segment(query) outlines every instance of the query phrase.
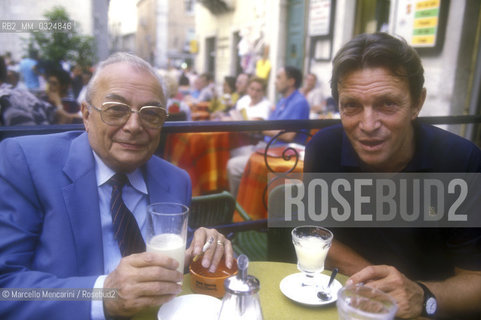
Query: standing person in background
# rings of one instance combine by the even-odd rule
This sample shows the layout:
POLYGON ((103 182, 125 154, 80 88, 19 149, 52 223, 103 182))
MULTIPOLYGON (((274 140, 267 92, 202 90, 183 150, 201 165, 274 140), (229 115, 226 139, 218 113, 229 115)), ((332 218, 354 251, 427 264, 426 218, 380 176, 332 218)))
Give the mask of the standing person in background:
POLYGON ((271 63, 269 59, 269 45, 265 44, 263 51, 263 55, 256 63, 256 76, 263 79, 267 82, 268 81, 271 69, 271 63))
POLYGON ((37 67, 38 61, 38 51, 31 49, 29 51, 28 57, 22 59, 19 65, 21 77, 27 88, 32 91, 38 91, 40 88, 39 76, 39 72, 37 67))

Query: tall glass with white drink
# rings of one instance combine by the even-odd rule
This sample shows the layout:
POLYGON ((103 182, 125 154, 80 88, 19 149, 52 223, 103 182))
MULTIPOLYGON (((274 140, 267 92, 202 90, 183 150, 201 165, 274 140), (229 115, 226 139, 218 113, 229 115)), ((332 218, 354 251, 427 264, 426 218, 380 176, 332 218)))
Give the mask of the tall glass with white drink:
POLYGON ((297 266, 300 271, 306 274, 309 279, 320 273, 324 270, 324 264, 327 254, 332 242, 333 236, 332 232, 324 228, 316 226, 301 226, 293 229, 291 234, 297 257, 298 262, 297 266))
POLYGON ((179 262, 178 272, 183 273, 184 267, 184 261, 186 245, 188 216, 189 208, 184 205, 176 203, 155 203, 148 206, 147 210, 148 212, 147 219, 148 217, 146 244, 146 250, 149 252, 156 252, 171 257, 179 262))

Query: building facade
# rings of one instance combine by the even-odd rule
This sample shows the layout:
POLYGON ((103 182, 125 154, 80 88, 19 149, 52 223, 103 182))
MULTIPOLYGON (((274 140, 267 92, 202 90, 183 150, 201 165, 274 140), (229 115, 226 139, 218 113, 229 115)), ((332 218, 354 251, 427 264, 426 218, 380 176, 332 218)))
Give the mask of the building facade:
MULTIPOLYGON (((330 95, 331 61, 340 47, 358 33, 382 31, 405 37, 418 50, 425 68, 427 98, 421 116, 480 114, 481 68, 481 15, 480 2, 473 0, 272 0, 224 0, 228 9, 215 12, 209 8, 209 3, 220 2, 204 0, 197 3, 196 28, 199 52, 196 58, 196 65, 200 72, 209 71, 214 73, 218 82, 226 75, 233 75, 239 72, 246 51, 242 45, 248 43, 247 47, 257 60, 260 56, 264 45, 269 45, 272 68, 269 84, 269 98, 276 99, 273 86, 275 70, 284 65, 294 65, 306 72, 312 72, 316 74, 326 95, 330 95)), ((469 137, 474 134, 469 126, 455 126, 447 129, 469 137)))
POLYGON ((189 44, 195 37, 195 27, 194 12, 193 8, 194 4, 194 0, 140 0, 137 4, 137 13, 138 21, 136 39, 137 54, 158 68, 166 69, 171 66, 176 66, 184 61, 192 61, 189 44))
MULTIPOLYGON (((224 1, 223 10, 215 10, 213 3, 217 5, 218 1, 199 1, 196 5, 196 22, 195 27, 199 49, 196 59, 196 68, 198 72, 211 72, 218 83, 222 83, 224 76, 235 76, 242 71, 252 75, 255 71, 255 61, 264 54, 266 47, 269 48, 267 58, 271 63, 270 79, 272 80, 275 74, 275 70, 281 65, 284 60, 285 39, 283 35, 285 34, 286 0, 255 0, 237 1, 224 1)), ((269 86, 270 95, 274 94, 272 86, 269 86)))

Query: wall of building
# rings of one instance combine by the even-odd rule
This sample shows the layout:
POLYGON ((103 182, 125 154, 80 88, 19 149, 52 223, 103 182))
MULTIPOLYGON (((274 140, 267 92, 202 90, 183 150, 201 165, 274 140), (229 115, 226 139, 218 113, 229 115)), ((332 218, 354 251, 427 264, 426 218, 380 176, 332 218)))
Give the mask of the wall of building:
POLYGON ((156 12, 156 0, 142 0, 137 3, 137 24, 136 43, 137 55, 144 59, 152 64, 155 62, 156 28, 156 24, 157 24, 155 12, 156 12))
POLYGON ((192 39, 195 32, 195 17, 193 11, 187 13, 185 6, 185 1, 169 0, 168 19, 168 36, 167 55, 169 60, 169 64, 173 64, 176 59, 186 58, 189 56, 183 53, 187 43, 192 39))
MULTIPOLYGON (((356 0, 337 0, 334 18, 331 60, 335 54, 345 43, 351 39, 354 31, 356 10, 356 0)), ((330 96, 330 81, 332 70, 332 61, 316 61, 307 54, 306 59, 304 73, 311 72, 316 75, 325 96, 330 96)), ((309 41, 306 41, 306 53, 310 53, 309 41)))
POLYGON ((92 32, 94 39, 97 55, 99 61, 105 60, 109 55, 109 50, 108 45, 109 41, 108 26, 108 14, 109 0, 92 0, 91 14, 92 20, 92 32))
POLYGON ((425 85, 427 92, 426 101, 420 115, 425 116, 456 115, 461 112, 458 105, 451 105, 455 84, 458 55, 460 50, 460 39, 463 32, 462 27, 463 17, 465 9, 465 0, 458 1, 454 4, 451 3, 449 8, 444 45, 442 49, 439 53, 431 55, 420 53, 425 71, 425 85))
MULTIPOLYGON (((479 17, 479 3, 468 0, 459 0, 454 3, 451 1, 447 15, 444 42, 442 49, 434 53, 419 52, 425 69, 425 86, 427 90, 427 97, 420 116, 437 116, 465 114, 468 108, 470 78, 472 78, 473 55, 476 53, 473 45, 476 41, 476 24, 479 17)), ((356 11, 356 0, 338 0, 336 6, 333 39, 332 43, 333 49, 333 56, 342 46, 346 42, 351 39, 354 33, 356 11)), ((310 71, 315 73, 321 81, 325 93, 330 95, 330 79, 332 68, 331 61, 314 61, 307 56, 305 62, 305 71, 310 71)), ((393 20, 393 9, 395 1, 391 1, 391 15, 388 29, 390 33, 394 33, 393 20)), ((449 126, 449 130, 462 134, 460 126, 449 126)), ((306 43, 306 52, 309 52, 309 43, 306 43)))
POLYGON ((287 4, 287 0, 236 0, 235 3, 235 10, 222 14, 214 15, 200 4, 196 4, 196 22, 195 24, 197 39, 199 43, 199 51, 196 57, 196 61, 195 65, 198 72, 206 72, 211 70, 206 70, 206 61, 207 55, 205 45, 207 37, 216 37, 217 41, 215 78, 219 88, 222 83, 224 76, 231 75, 236 75, 236 67, 235 60, 238 53, 238 49, 234 43, 234 35, 237 31, 242 34, 251 34, 253 39, 257 39, 260 32, 261 36, 261 42, 270 46, 269 56, 272 66, 268 90, 268 96, 272 101, 274 98, 274 90, 273 86, 275 75, 275 70, 282 64, 278 61, 283 61, 285 53, 284 47, 286 42, 283 36, 285 33, 285 13, 287 4))
POLYGON ((136 43, 137 21, 137 4, 138 0, 113 0, 115 1, 110 1, 108 21, 110 50, 112 52, 121 51, 136 52, 136 43))
MULTIPOLYGON (((451 1, 448 9, 443 48, 435 53, 419 52, 425 68, 427 98, 420 116, 460 115, 468 112, 477 50, 476 31, 480 22, 480 3, 474 0, 451 1)), ((197 71, 205 72, 206 62, 205 39, 214 35, 217 39, 216 62, 216 78, 218 83, 222 81, 223 76, 234 74, 236 49, 233 45, 233 33, 242 30, 255 22, 255 7, 265 7, 262 28, 266 41, 270 46, 270 58, 272 65, 271 75, 268 90, 270 100, 275 98, 274 80, 276 70, 284 64, 285 58, 287 10, 289 0, 257 1, 239 1, 235 2, 235 11, 213 16, 203 5, 197 4, 196 29, 200 49, 196 59, 197 71)), ((356 13, 358 0, 337 0, 333 24, 331 60, 326 61, 315 61, 310 57, 309 36, 307 30, 304 66, 304 72, 313 72, 318 76, 325 94, 330 96, 330 83, 332 59, 341 46, 353 37, 356 26, 356 13)), ((391 15, 386 29, 394 34, 393 8, 397 1, 391 0, 391 15)), ((450 126, 449 130, 463 134, 461 126, 450 126)), ((306 1, 306 13, 309 14, 309 1, 306 1)))
POLYGON ((155 56, 153 65, 159 68, 166 69, 168 65, 168 61, 167 57, 168 47, 169 32, 168 26, 170 5, 170 1, 160 0, 156 0, 156 9, 155 13, 156 19, 156 31, 155 52, 155 56))
MULTIPOLYGON (((235 12, 230 12, 219 15, 214 15, 206 8, 202 5, 198 3, 195 6, 196 17, 195 20, 195 27, 199 50, 195 60, 195 65, 196 71, 200 73, 209 72, 213 70, 207 70, 207 61, 206 38, 216 37, 217 41, 216 62, 216 69, 217 73, 214 75, 215 79, 220 79, 226 75, 230 75, 232 71, 229 67, 232 61, 230 53, 231 48, 229 45, 233 40, 232 32, 240 30, 240 25, 234 21, 235 12)), ((236 11, 239 9, 236 5, 236 11)))
POLYGON ((137 27, 137 51, 140 56, 145 59, 158 68, 167 69, 171 63, 171 60, 184 56, 183 51, 188 40, 188 35, 193 33, 195 26, 193 13, 186 13, 184 5, 184 1, 172 0, 167 1, 163 0, 142 0, 137 3, 138 26, 137 27))

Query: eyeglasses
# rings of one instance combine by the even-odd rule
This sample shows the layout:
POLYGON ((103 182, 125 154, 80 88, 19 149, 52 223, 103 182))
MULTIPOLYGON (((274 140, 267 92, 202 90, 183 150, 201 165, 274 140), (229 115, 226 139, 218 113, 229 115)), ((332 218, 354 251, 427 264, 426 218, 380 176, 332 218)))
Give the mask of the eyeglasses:
POLYGON ((164 107, 154 106, 143 106, 138 111, 131 109, 130 105, 118 102, 104 102, 102 105, 102 110, 92 105, 91 106, 100 113, 102 121, 108 125, 115 126, 121 126, 125 124, 133 113, 137 113, 141 120, 142 124, 149 128, 156 129, 162 127, 162 126, 169 115, 164 107))

